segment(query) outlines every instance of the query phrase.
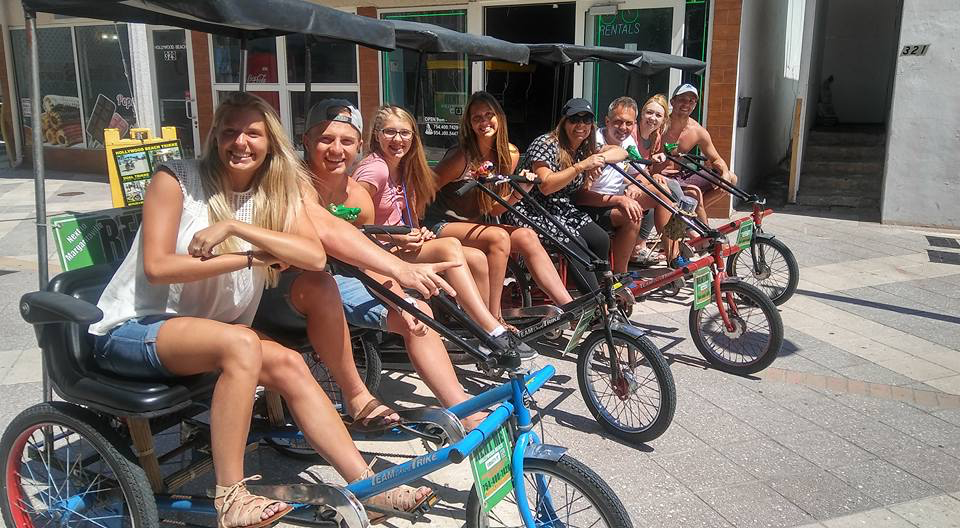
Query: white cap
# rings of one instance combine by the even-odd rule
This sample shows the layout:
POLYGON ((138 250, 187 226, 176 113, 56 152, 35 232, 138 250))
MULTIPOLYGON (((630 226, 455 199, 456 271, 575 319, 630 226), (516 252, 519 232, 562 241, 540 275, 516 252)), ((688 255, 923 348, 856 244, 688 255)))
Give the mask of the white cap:
POLYGON ((686 83, 679 86, 675 89, 671 98, 675 98, 679 95, 686 93, 691 93, 695 95, 699 100, 699 94, 697 89, 692 84, 686 83))

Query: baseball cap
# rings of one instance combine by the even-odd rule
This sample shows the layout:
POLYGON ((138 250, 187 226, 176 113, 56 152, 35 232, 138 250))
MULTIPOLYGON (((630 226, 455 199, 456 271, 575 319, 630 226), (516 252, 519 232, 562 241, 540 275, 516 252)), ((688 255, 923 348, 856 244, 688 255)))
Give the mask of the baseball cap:
POLYGON ((697 89, 692 84, 686 83, 677 87, 674 91, 671 98, 677 97, 679 95, 686 93, 691 93, 699 99, 699 94, 697 89))
POLYGON ((313 106, 308 113, 305 124, 304 133, 308 132, 311 128, 325 121, 333 121, 342 122, 352 125, 362 136, 363 130, 362 118, 359 111, 351 102, 344 99, 329 98, 320 101, 313 106), (340 112, 345 108, 349 113, 349 115, 345 115, 340 112))
POLYGON ((588 113, 592 116, 595 116, 593 109, 589 102, 585 99, 581 98, 573 98, 566 102, 561 111, 561 117, 567 117, 581 113, 588 113))

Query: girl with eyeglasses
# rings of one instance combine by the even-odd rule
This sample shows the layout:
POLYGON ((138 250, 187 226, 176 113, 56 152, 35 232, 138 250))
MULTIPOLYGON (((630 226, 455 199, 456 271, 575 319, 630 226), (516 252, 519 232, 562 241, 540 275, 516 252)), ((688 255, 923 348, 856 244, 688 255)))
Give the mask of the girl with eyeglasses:
POLYGON ((471 247, 465 247, 455 238, 439 238, 429 229, 421 225, 419 220, 436 194, 436 182, 434 173, 427 163, 422 142, 416 130, 416 120, 405 110, 397 106, 383 105, 376 111, 366 144, 367 154, 359 163, 351 176, 371 195, 374 209, 374 223, 381 225, 406 225, 412 228, 407 235, 392 235, 383 238, 395 245, 395 252, 400 258, 413 262, 458 262, 460 266, 448 269, 445 273, 446 278, 457 293, 457 301, 468 315, 504 348, 514 348, 525 358, 533 357, 536 353, 525 344, 489 310, 481 289, 487 290, 489 281, 487 270, 486 257, 482 251, 471 247))
MULTIPOLYGON (((597 256, 602 259, 607 259, 610 246, 610 236, 585 213, 575 206, 575 197, 581 190, 589 189, 592 181, 607 162, 620 162, 627 158, 626 151, 616 146, 608 146, 600 153, 595 142, 596 132, 595 115, 589 101, 579 98, 572 98, 562 107, 560 119, 555 129, 534 139, 521 160, 520 167, 536 174, 543 182, 530 192, 530 199, 536 200, 597 256)), ((570 244, 570 239, 524 199, 515 205, 518 211, 550 233, 564 244, 570 244)), ((594 274, 590 273, 578 262, 571 260, 569 266, 573 272, 571 276, 578 290, 584 294, 597 288, 598 284, 594 274)), ((528 225, 520 216, 509 212, 503 216, 505 221, 520 226, 528 225)), ((588 258, 576 245, 567 245, 574 251, 588 258)))
MULTIPOLYGON (((479 189, 474 189, 460 197, 457 192, 466 179, 474 177, 484 163, 492 163, 494 174, 513 174, 519 160, 519 150, 508 141, 507 120, 502 108, 493 96, 483 91, 473 94, 468 101, 460 124, 459 135, 459 146, 451 150, 436 167, 440 189, 435 199, 426 210, 424 223, 440 237, 457 239, 465 246, 481 250, 489 279, 481 288, 490 311, 501 319, 501 299, 509 254, 520 253, 538 284, 556 305, 564 305, 572 300, 551 260, 533 230, 510 225, 492 225, 488 223, 489 216, 502 214, 505 210, 479 189)), ((496 190, 508 203, 517 203, 520 194, 511 193, 509 186, 503 185, 496 190)))

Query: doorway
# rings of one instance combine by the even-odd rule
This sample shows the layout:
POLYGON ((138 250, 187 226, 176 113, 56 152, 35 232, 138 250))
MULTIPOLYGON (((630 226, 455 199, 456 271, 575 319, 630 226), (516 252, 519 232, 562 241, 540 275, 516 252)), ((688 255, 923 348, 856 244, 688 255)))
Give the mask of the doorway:
POLYGON ((185 31, 181 29, 152 29, 151 33, 153 74, 158 122, 161 126, 172 126, 176 128, 184 158, 195 158, 198 145, 197 139, 199 134, 195 101, 193 97, 193 72, 191 56, 185 31))
MULTIPOLYGON (((559 84, 561 105, 572 93, 573 80, 571 71, 556 82, 554 67, 533 63, 525 66, 489 61, 487 67, 485 89, 496 97, 501 103, 507 116, 511 141, 522 151, 538 136, 552 129, 556 125, 557 117, 552 109, 554 88, 559 84)), ((571 2, 531 5, 486 7, 484 11, 484 34, 516 43, 575 43, 575 31, 576 3, 571 2)))
MULTIPOLYGON (((658 1, 633 1, 622 3, 616 13, 591 15, 588 11, 585 27, 585 42, 590 45, 637 50, 651 51, 682 55, 683 37, 684 5, 674 0, 658 1)), ((598 113, 603 113, 612 100, 625 95, 632 97, 640 106, 653 94, 660 93, 669 95, 670 86, 679 85, 680 75, 678 71, 669 69, 652 76, 644 76, 619 65, 604 61, 587 64, 584 70, 584 93, 588 96, 598 113)))

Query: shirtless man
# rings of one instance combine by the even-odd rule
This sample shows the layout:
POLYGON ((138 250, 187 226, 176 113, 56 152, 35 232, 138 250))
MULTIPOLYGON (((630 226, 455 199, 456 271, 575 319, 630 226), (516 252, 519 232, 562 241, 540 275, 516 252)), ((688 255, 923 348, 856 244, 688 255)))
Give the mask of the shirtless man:
MULTIPOLYGON (((664 144, 678 143, 678 153, 687 153, 698 147, 707 159, 706 166, 720 172, 723 179, 735 185, 738 177, 732 172, 716 150, 708 131, 690 116, 698 104, 699 97, 697 89, 692 84, 682 84, 675 89, 670 101, 672 109, 667 129, 664 136, 664 144)), ((703 222, 707 222, 706 207, 718 200, 724 193, 703 176, 695 174, 679 180, 685 190, 689 190, 691 195, 698 200, 697 215, 703 222)), ((676 169, 664 168, 661 173, 667 176, 679 173, 676 169)))

